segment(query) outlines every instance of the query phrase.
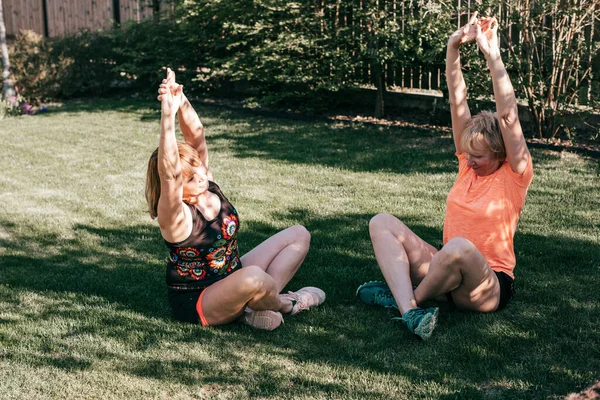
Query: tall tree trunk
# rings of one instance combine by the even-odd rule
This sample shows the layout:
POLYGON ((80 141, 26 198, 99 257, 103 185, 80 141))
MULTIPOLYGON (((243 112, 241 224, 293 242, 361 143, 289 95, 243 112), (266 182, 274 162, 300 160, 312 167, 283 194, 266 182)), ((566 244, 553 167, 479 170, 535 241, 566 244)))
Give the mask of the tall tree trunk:
POLYGON ((376 87, 377 89, 375 109, 375 118, 382 118, 385 112, 384 105, 384 97, 386 90, 385 84, 383 76, 383 70, 380 62, 376 60, 376 62, 372 64, 376 87))
POLYGON ((2 63, 3 67, 2 78, 3 86, 2 95, 2 99, 8 99, 17 95, 14 86, 14 82, 10 78, 10 67, 8 50, 6 38, 6 32, 3 14, 2 0, 0 0, 0 41, 2 56, 2 63))

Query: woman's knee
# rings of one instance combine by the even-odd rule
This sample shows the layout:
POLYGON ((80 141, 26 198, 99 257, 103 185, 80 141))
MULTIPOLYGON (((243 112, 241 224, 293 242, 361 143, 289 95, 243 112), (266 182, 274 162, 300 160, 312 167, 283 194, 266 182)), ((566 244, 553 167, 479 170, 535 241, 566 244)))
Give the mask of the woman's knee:
POLYGON ((243 292, 253 296, 268 291, 274 287, 274 279, 258 266, 250 265, 252 266, 244 267, 236 273, 240 274, 239 279, 238 288, 243 292))
POLYGON ((473 243, 463 237, 455 237, 447 242, 439 252, 439 256, 443 257, 443 261, 442 264, 449 265, 455 265, 471 259, 477 250, 473 243))
POLYGON ((408 240, 411 236, 411 231, 405 224, 393 215, 385 213, 381 213, 376 215, 370 220, 369 229, 370 236, 372 241, 375 241, 378 236, 382 234, 391 234, 404 246, 408 245, 408 240))
POLYGON ((402 229, 406 226, 396 217, 388 213, 380 213, 371 218, 369 225, 369 229, 371 236, 382 231, 386 230, 390 230, 390 228, 394 227, 402 229))
POLYGON ((295 225, 287 229, 291 231, 294 238, 294 241, 304 245, 309 246, 310 245, 311 237, 310 232, 302 225, 295 225))

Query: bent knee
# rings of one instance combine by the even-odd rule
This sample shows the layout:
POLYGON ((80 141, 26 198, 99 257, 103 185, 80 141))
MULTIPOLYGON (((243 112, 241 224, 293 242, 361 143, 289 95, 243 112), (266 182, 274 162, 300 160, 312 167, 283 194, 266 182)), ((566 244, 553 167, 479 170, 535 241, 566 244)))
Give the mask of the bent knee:
POLYGON ((451 264, 452 263, 456 263, 465 260, 470 260, 474 254, 478 251, 472 242, 467 239, 463 237, 455 237, 450 240, 445 244, 440 252, 440 256, 444 256, 445 263, 451 264))
POLYGON ((380 213, 371 218, 369 225, 369 230, 372 236, 375 232, 376 233, 380 232, 384 230, 389 230, 392 226, 396 226, 405 227, 405 226, 399 219, 392 215, 388 213, 380 213))
POLYGON ((311 237, 311 235, 309 231, 302 225, 295 225, 289 228, 291 231, 296 242, 299 242, 306 245, 310 245, 311 237))
POLYGON ((381 213, 376 215, 370 220, 369 229, 370 236, 372 241, 375 241, 378 236, 382 234, 391 234, 404 245, 411 232, 409 228, 401 221, 393 215, 386 213, 381 213))
POLYGON ((369 229, 372 230, 378 230, 384 227, 389 225, 391 221, 396 218, 394 216, 388 213, 380 213, 372 217, 369 223, 369 229))
POLYGON ((273 278, 258 266, 250 265, 252 266, 244 267, 238 272, 240 274, 239 287, 240 290, 246 293, 253 294, 259 293, 265 291, 273 282, 273 278))

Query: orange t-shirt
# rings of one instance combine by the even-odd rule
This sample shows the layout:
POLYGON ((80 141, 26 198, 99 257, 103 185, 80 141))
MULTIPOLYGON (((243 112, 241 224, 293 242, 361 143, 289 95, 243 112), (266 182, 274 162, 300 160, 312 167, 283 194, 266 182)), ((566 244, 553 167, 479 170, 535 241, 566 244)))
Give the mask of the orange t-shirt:
POLYGON ((505 272, 514 279, 514 270, 516 263, 513 240, 521 211, 524 205, 528 188, 533 178, 533 170, 531 156, 524 172, 520 175, 512 171, 508 162, 504 162, 498 170, 488 176, 477 176, 467 164, 465 153, 458 155, 459 165, 458 177, 449 194, 447 199, 443 238, 444 245, 453 237, 464 237, 473 243, 482 254, 494 271, 505 272))

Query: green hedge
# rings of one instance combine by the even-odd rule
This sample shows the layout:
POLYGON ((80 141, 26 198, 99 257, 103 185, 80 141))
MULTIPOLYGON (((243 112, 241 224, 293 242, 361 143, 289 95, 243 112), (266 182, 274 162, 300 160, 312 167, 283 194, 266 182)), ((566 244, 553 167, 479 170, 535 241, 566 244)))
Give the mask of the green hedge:
MULTIPOLYGON (((25 33, 17 38, 11 54, 14 73, 21 96, 33 103, 54 98, 104 95, 113 91, 126 89, 146 94, 154 93, 167 65, 178 71, 178 80, 185 85, 187 91, 207 95, 222 93, 235 96, 235 87, 243 86, 257 102, 306 110, 329 108, 340 104, 339 97, 330 93, 367 85, 376 86, 379 92, 386 91, 380 76, 384 66, 433 68, 444 65, 446 40, 456 27, 457 10, 452 2, 399 0, 375 2, 350 1, 209 0, 178 1, 175 13, 160 20, 125 25, 108 31, 84 32, 64 38, 44 39, 32 33, 25 33)), ((526 32, 518 42, 503 37, 504 58, 518 96, 528 101, 530 110, 536 117, 536 131, 541 135, 556 135, 557 128, 569 133, 569 127, 561 123, 561 117, 573 111, 573 99, 580 99, 591 109, 598 106, 599 81, 593 70, 585 72, 592 54, 596 54, 600 43, 597 39, 582 41, 589 33, 589 24, 571 38, 574 46, 565 46, 563 51, 571 76, 562 83, 562 91, 552 91, 555 86, 547 83, 559 66, 554 64, 554 55, 547 52, 548 43, 557 27, 525 23, 529 21, 546 21, 545 16, 552 15, 556 20, 574 18, 587 22, 586 8, 576 7, 567 12, 534 3, 526 20, 523 13, 506 14, 504 23, 526 32), (585 84, 592 82, 591 89, 586 92, 575 78, 586 76, 585 84), (532 54, 537 48, 541 57, 530 62, 521 55, 532 54)), ((491 96, 492 87, 483 57, 474 45, 461 51, 470 97, 491 96)), ((479 9, 498 9, 498 1, 484 0, 479 9)), ((506 0, 516 11, 523 0, 506 0)))

